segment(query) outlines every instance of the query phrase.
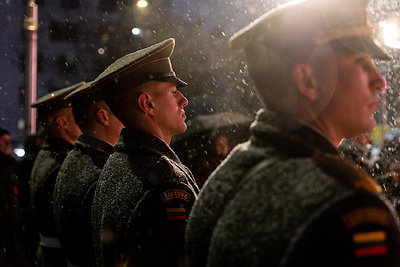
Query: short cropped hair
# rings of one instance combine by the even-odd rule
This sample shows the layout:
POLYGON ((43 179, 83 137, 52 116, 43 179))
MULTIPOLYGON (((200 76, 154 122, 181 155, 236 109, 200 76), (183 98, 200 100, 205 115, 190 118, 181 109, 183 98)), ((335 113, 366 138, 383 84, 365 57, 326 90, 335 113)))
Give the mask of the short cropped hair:
POLYGON ((134 84, 128 81, 119 81, 116 83, 110 83, 102 87, 104 98, 111 111, 123 124, 128 125, 127 121, 128 122, 132 116, 131 112, 127 112, 128 109, 132 111, 132 106, 137 107, 137 100, 140 94, 150 89, 151 85, 154 81, 145 82, 138 84, 134 84))
POLYGON ((297 103, 297 91, 291 77, 291 70, 294 65, 294 60, 280 51, 269 48, 258 43, 252 43, 245 48, 246 57, 248 62, 247 66, 249 74, 252 79, 257 90, 261 98, 268 109, 285 112, 294 107, 297 103))
POLYGON ((43 127, 43 128, 47 130, 55 125, 55 121, 57 117, 61 115, 63 109, 56 109, 58 110, 42 111, 38 112, 38 116, 37 117, 39 122, 43 127))
POLYGON ((297 104, 300 96, 296 88, 292 78, 292 70, 295 65, 301 63, 308 64, 314 71, 317 76, 324 72, 329 63, 334 63, 326 61, 333 55, 333 52, 352 52, 338 41, 332 41, 325 45, 317 47, 310 47, 306 49, 293 51, 282 51, 264 46, 258 43, 251 43, 245 50, 246 56, 248 63, 248 71, 263 102, 268 109, 288 114, 293 111, 297 104))
POLYGON ((0 136, 5 135, 10 135, 10 132, 7 130, 3 128, 0 128, 0 136))
POLYGON ((81 103, 74 105, 73 106, 72 110, 75 122, 81 130, 82 132, 87 133, 91 131, 95 122, 97 121, 97 113, 96 115, 97 110, 101 108, 103 109, 110 110, 104 101, 97 101, 93 100, 93 102, 89 103, 81 103))

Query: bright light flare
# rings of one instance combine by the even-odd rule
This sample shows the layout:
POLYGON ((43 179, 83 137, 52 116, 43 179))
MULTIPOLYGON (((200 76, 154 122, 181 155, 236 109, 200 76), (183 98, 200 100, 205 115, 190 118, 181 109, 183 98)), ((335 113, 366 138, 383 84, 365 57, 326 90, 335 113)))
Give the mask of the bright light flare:
POLYGON ((379 26, 382 40, 385 45, 392 48, 400 49, 399 28, 399 20, 397 19, 395 20, 391 20, 380 22, 379 26))
POLYGON ((145 0, 140 0, 137 2, 137 6, 140 8, 144 8, 148 6, 148 2, 145 0))
POLYGON ((21 148, 15 148, 14 150, 14 154, 18 156, 19 157, 24 157, 25 155, 25 150, 21 148))
POLYGON ((140 35, 142 32, 143 31, 139 28, 133 28, 132 30, 132 34, 135 35, 140 35))

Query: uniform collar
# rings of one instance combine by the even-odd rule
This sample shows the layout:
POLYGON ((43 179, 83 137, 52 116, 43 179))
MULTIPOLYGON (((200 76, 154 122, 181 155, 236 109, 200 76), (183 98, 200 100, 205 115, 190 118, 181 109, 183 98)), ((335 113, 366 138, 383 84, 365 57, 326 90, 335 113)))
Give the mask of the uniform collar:
POLYGON ((57 149, 69 151, 73 149, 74 147, 74 145, 70 143, 63 139, 49 136, 49 137, 46 138, 45 142, 42 147, 44 149, 56 148, 57 149))
POLYGON ((120 136, 115 148, 118 151, 125 151, 123 150, 135 151, 132 153, 146 153, 157 154, 161 156, 163 155, 175 161, 180 162, 179 158, 177 156, 171 148, 164 141, 157 137, 149 133, 136 129, 130 128, 132 129, 122 128, 120 136))
POLYGON ((113 146, 105 141, 98 138, 92 135, 87 134, 83 134, 78 137, 78 138, 76 142, 76 147, 80 149, 86 150, 90 150, 102 153, 107 155, 111 155, 114 151, 114 150, 113 146))
POLYGON ((337 149, 320 133, 302 122, 275 112, 266 110, 262 110, 258 113, 256 121, 251 125, 252 138, 251 136, 253 142, 263 144, 271 144, 292 152, 299 155, 307 156, 311 156, 317 153, 326 153, 338 155, 337 149))

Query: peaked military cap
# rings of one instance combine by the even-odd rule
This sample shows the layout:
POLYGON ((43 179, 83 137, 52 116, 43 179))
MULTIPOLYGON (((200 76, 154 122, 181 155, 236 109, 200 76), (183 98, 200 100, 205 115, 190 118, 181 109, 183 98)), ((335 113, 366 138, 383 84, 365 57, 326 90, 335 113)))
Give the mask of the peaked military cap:
POLYGON ((45 95, 35 102, 36 103, 31 104, 31 107, 39 109, 38 110, 38 112, 43 112, 52 111, 67 107, 71 107, 72 106, 71 101, 68 101, 64 99, 64 97, 76 89, 84 85, 85 83, 86 82, 81 82, 71 86, 51 92, 45 95))
POLYGON ((175 41, 172 37, 161 42, 151 46, 127 55, 117 60, 113 63, 96 78, 91 86, 103 87, 102 86, 109 83, 118 83, 120 79, 128 79, 134 84, 139 84, 146 81, 163 81, 175 83, 177 87, 182 87, 188 85, 176 76, 171 64, 170 57, 174 51, 175 41))
POLYGON ((335 41, 346 47, 352 51, 365 52, 378 59, 389 60, 390 58, 380 47, 378 43, 373 39, 373 29, 370 25, 369 18, 367 10, 368 0, 304 0, 302 1, 293 1, 283 5, 264 14, 249 25, 232 36, 229 42, 230 46, 235 49, 244 49, 253 42, 278 50, 293 49, 300 46, 313 46, 313 47, 335 41))
POLYGON ((77 88, 64 97, 65 100, 68 101, 72 102, 74 106, 78 104, 93 103, 93 101, 99 101, 104 99, 103 96, 102 92, 98 86, 91 86, 93 85, 93 81, 91 81, 77 88))

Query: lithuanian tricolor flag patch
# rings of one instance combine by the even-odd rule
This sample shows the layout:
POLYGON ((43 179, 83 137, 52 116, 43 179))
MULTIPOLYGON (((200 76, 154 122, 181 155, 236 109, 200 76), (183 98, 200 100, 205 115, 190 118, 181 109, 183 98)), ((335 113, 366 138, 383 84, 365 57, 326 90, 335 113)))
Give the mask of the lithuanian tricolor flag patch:
POLYGON ((357 233, 353 234, 353 239, 355 246, 355 257, 363 257, 383 255, 387 253, 386 238, 386 232, 382 231, 373 231, 367 232, 357 233))
POLYGON ((167 208, 166 210, 167 216, 167 220, 171 221, 184 220, 186 219, 186 212, 185 208, 167 208))

